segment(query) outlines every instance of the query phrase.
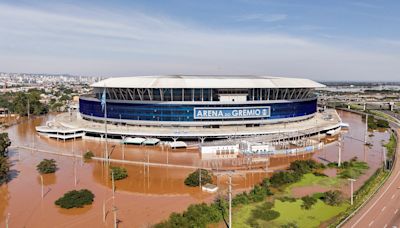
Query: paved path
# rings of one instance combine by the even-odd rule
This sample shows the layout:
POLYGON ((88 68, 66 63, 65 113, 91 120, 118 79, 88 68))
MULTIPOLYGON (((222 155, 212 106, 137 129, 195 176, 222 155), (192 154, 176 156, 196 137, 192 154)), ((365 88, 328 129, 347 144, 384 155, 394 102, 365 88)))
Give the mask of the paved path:
MULTIPOLYGON (((357 212, 343 227, 356 228, 379 227, 383 228, 390 227, 400 227, 400 162, 396 161, 391 175, 384 184, 370 201, 364 205, 364 207, 357 212)), ((400 147, 400 140, 397 140, 397 146, 396 157, 400 156, 399 155, 400 147)), ((397 134, 400 135, 400 130, 397 128, 397 134)))

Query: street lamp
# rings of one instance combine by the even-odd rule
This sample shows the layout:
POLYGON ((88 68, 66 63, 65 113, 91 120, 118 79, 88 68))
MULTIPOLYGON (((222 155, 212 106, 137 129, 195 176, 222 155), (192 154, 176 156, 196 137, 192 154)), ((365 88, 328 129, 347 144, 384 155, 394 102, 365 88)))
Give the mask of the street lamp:
POLYGON ((122 136, 122 159, 125 160, 125 148, 124 150, 125 144, 125 140, 126 136, 122 136))
POLYGON ((10 227, 9 226, 10 213, 8 213, 6 219, 5 224, 6 222, 6 228, 10 227))
POLYGON ((357 180, 349 178, 347 179, 350 181, 351 185, 351 205, 353 205, 353 183, 357 180))
POLYGON ((109 201, 112 199, 113 199, 115 198, 111 197, 106 200, 104 201, 103 199, 103 208, 102 206, 103 212, 103 223, 107 222, 106 221, 106 205, 108 202, 109 201))
POLYGON ((43 200, 44 196, 44 182, 43 184, 44 180, 43 182, 43 177, 44 176, 40 175, 41 183, 41 197, 43 200))

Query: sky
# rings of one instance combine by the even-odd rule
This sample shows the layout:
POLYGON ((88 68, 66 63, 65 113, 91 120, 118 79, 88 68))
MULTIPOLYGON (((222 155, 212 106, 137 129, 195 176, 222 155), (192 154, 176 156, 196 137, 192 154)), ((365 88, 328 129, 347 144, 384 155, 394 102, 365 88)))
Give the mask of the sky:
POLYGON ((115 0, 111 1, 77 0, 0 0, 0 72, 55 73, 65 74, 103 76, 103 77, 164 74, 259 75, 302 77, 322 81, 348 80, 357 81, 400 81, 400 6, 400 1, 370 0, 205 0, 115 0))

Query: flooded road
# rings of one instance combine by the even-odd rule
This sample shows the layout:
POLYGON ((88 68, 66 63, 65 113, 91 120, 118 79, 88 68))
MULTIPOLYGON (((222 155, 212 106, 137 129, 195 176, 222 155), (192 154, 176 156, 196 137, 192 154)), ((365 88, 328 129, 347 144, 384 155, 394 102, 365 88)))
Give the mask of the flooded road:
MULTIPOLYGON (((111 211, 113 200, 108 200, 112 195, 108 167, 101 162, 93 161, 85 163, 80 159, 58 155, 51 155, 35 152, 20 152, 11 150, 11 159, 13 163, 11 181, 7 184, 3 184, 0 188, 0 226, 4 226, 6 215, 10 213, 9 221, 10 227, 112 227, 113 217, 111 211), (93 205, 80 209, 64 210, 56 207, 53 202, 67 191, 82 188, 90 189, 96 196, 93 205), (35 166, 44 158, 51 158, 56 159, 59 169, 55 174, 44 175, 44 185, 45 197, 41 200, 41 182, 35 166), (102 213, 103 201, 107 201, 106 206, 108 211, 106 223, 102 223, 102 213), (77 182, 75 187, 75 175, 77 182)), ((116 197, 114 203, 117 208, 117 218, 121 221, 118 227, 146 227, 168 217, 171 212, 185 210, 189 204, 206 201, 211 202, 216 195, 201 192, 199 188, 190 188, 185 186, 183 182, 187 175, 194 170, 179 168, 150 167, 141 165, 110 164, 127 168, 129 177, 116 183, 116 197)), ((61 153, 82 154, 89 149, 98 156, 102 155, 106 143, 94 140, 59 141, 37 136, 33 127, 44 124, 55 116, 49 115, 24 122, 11 127, 7 130, 13 145, 27 146, 61 153)), ((350 123, 350 130, 344 135, 342 155, 344 161, 356 156, 361 160, 367 161, 371 168, 367 174, 373 173, 381 164, 382 140, 389 139, 389 134, 384 132, 373 132, 374 137, 369 137, 369 141, 374 145, 370 148, 365 148, 363 143, 364 135, 364 125, 360 116, 350 113, 338 111, 344 122, 350 123)), ((109 151, 112 151, 111 158, 139 161, 147 161, 161 163, 180 164, 197 166, 201 164, 200 156, 197 150, 174 150, 160 147, 126 146, 113 142, 109 142, 109 151)), ((270 158, 269 168, 283 168, 295 159, 306 159, 312 156, 319 161, 337 161, 337 143, 334 143, 313 154, 286 157, 282 156, 270 158)), ((246 179, 239 177, 234 178, 234 189, 242 191, 261 181, 268 174, 264 172, 254 173, 246 173, 246 179)), ((226 188, 226 178, 215 180, 223 192, 226 188)), ((357 188, 369 176, 365 175, 354 184, 357 188)))

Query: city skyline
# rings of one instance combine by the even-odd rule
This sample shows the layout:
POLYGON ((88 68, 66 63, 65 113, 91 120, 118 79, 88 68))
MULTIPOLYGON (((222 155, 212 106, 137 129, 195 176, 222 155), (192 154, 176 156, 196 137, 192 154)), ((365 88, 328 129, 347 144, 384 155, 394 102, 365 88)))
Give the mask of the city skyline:
POLYGON ((400 55, 398 53, 400 46, 399 32, 395 29, 400 17, 395 14, 400 5, 393 1, 384 1, 379 4, 373 1, 343 1, 331 3, 320 3, 316 1, 307 1, 300 4, 289 1, 266 1, 249 0, 245 1, 196 2, 170 1, 169 3, 140 1, 131 2, 123 1, 106 2, 102 1, 87 1, 83 4, 76 1, 66 1, 55 3, 48 1, 38 1, 34 3, 27 1, 1 1, 0 6, 0 30, 4 35, 0 37, 0 70, 6 72, 59 73, 85 75, 120 76, 170 74, 246 74, 297 77, 305 77, 321 81, 344 80, 395 81, 399 74, 400 55))

